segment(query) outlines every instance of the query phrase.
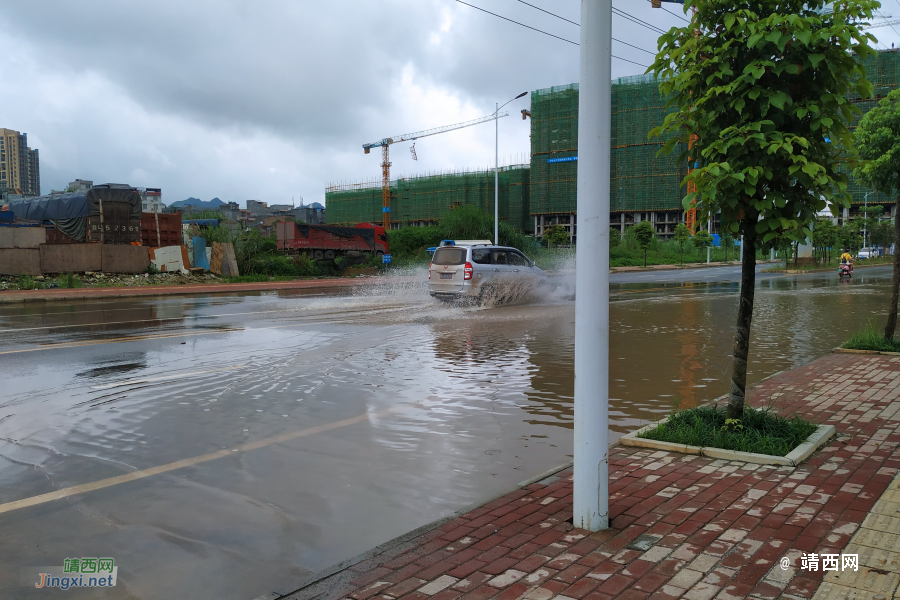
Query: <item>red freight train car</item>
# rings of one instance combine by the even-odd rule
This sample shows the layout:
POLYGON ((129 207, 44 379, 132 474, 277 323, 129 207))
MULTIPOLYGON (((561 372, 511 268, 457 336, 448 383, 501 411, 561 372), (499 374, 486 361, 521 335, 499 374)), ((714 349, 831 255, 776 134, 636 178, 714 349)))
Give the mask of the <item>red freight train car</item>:
POLYGON ((340 227, 288 222, 278 222, 276 228, 278 249, 292 254, 303 253, 315 259, 329 259, 344 255, 374 254, 379 255, 389 254, 388 242, 384 227, 367 223, 359 224, 354 227, 340 227))

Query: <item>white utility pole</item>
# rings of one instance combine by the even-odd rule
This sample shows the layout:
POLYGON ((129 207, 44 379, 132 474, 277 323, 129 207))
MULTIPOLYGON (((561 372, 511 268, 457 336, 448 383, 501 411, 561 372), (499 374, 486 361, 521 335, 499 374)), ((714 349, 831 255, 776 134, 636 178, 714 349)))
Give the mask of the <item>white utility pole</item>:
POLYGON ((500 109, 512 102, 527 95, 527 92, 523 92, 500 107, 496 102, 495 119, 495 188, 494 241, 495 245, 499 245, 499 113, 500 109))
POLYGON ((609 356, 609 252, 611 119, 611 32, 612 0, 582 0, 580 48, 580 82, 577 195, 578 235, 576 266, 575 405, 573 525, 594 532, 609 527, 609 451, 608 440, 609 356))
MULTIPOLYGON (((499 245, 499 119, 495 117, 495 186, 494 243, 495 245, 499 245)), ((499 103, 495 103, 495 115, 499 115, 499 103)))
POLYGON ((864 226, 863 237, 863 247, 867 248, 868 246, 866 242, 867 240, 867 229, 866 231, 868 215, 867 210, 867 198, 870 193, 865 193, 864 200, 864 218, 863 222, 864 226))

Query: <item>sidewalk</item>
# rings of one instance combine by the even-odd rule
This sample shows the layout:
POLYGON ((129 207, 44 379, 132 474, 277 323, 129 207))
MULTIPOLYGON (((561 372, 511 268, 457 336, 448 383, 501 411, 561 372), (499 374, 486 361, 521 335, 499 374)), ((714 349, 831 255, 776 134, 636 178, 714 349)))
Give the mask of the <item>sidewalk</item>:
POLYGON ((308 581, 286 597, 292 600, 395 600, 551 600, 665 599, 810 598, 895 598, 900 577, 900 519, 868 512, 900 510, 900 491, 891 491, 876 505, 900 468, 900 356, 833 354, 763 382, 750 395, 753 405, 772 404, 783 413, 799 412, 817 422, 835 424, 838 435, 800 467, 773 467, 617 446, 610 452, 610 529, 596 533, 572 528, 571 468, 513 492, 407 540, 385 544, 367 558, 308 581), (840 554, 852 539, 861 564, 857 573, 801 570, 801 553, 840 554), (790 564, 786 570, 779 564, 785 556, 790 564))
POLYGON ((338 278, 225 284, 198 284, 122 287, 100 287, 40 290, 16 290, 0 291, 0 304, 22 302, 107 298, 122 298, 154 296, 228 293, 281 290, 303 290, 343 288, 380 283, 392 283, 404 280, 404 277, 368 277, 364 278, 338 278))

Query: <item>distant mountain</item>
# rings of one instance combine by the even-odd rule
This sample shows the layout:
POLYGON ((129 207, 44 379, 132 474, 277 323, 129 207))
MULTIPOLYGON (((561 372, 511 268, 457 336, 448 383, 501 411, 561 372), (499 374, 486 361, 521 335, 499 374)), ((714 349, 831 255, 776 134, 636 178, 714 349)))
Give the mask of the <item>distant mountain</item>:
POLYGON ((199 208, 212 209, 217 208, 226 203, 216 197, 208 201, 203 201, 197 198, 191 197, 190 198, 172 203, 170 206, 175 207, 182 207, 191 206, 199 208))

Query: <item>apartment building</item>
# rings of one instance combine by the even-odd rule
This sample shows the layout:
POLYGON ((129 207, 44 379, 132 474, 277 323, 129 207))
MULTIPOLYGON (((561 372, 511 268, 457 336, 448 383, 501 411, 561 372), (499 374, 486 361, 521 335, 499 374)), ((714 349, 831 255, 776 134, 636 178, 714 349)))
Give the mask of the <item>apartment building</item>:
POLYGON ((40 195, 40 176, 39 153, 37 149, 28 148, 27 134, 4 128, 0 128, 0 182, 5 182, 9 193, 27 196, 33 196, 40 195))

